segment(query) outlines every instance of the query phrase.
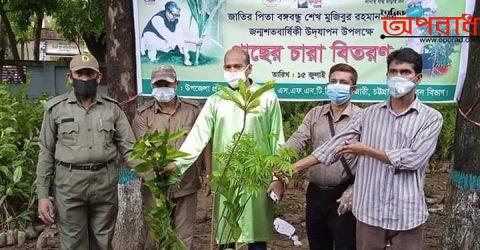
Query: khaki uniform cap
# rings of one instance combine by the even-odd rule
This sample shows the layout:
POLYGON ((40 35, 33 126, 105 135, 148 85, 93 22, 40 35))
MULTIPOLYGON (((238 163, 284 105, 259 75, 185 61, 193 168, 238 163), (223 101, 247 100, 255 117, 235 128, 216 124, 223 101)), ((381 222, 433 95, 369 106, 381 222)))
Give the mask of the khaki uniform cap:
POLYGON ((70 70, 73 72, 82 69, 86 68, 94 70, 100 73, 99 68, 99 64, 95 57, 91 55, 87 54, 82 54, 84 55, 77 55, 73 57, 70 63, 70 70))
POLYGON ((175 82, 177 78, 176 72, 175 71, 173 67, 166 65, 160 65, 159 67, 152 72, 151 78, 151 82, 152 86, 155 82, 162 80, 164 80, 170 82, 175 82))

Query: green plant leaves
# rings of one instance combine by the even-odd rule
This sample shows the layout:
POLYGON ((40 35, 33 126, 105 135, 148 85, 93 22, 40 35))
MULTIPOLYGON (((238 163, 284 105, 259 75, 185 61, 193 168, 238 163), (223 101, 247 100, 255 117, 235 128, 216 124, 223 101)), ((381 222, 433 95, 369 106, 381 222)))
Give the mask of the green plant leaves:
POLYGON ((178 158, 182 158, 183 157, 188 156, 188 154, 180 151, 179 151, 174 150, 170 151, 168 155, 167 155, 165 159, 170 162, 178 158))
POLYGON ((13 193, 13 188, 12 187, 8 187, 6 191, 6 195, 9 196, 11 196, 13 193))
MULTIPOLYGON (((265 192, 273 177, 273 172, 278 171, 283 171, 288 179, 293 173, 291 152, 285 149, 279 151, 279 155, 270 155, 257 146, 259 138, 255 139, 251 134, 243 134, 245 123, 240 131, 242 132, 234 134, 232 142, 226 147, 224 152, 218 152, 214 153, 214 157, 221 167, 220 173, 217 171, 213 172, 212 185, 216 190, 216 195, 220 195, 225 199, 222 204, 220 216, 215 223, 217 225, 216 232, 220 242, 237 242, 242 232, 242 230, 238 222, 242 215, 246 205, 252 196, 256 196, 260 192, 265 192), (218 221, 223 219, 223 224, 218 221)), ((249 114, 256 114, 260 112, 256 109, 261 105, 260 97, 269 90, 273 89, 274 85, 274 81, 269 81, 261 87, 254 91, 248 88, 245 82, 240 81, 238 92, 222 86, 217 86, 220 90, 219 96, 223 99, 231 101, 237 106, 244 111, 244 119, 249 114)), ((265 140, 271 139, 277 135, 269 135, 265 140)))
POLYGON ((169 135, 168 142, 170 142, 176 140, 180 138, 184 135, 186 131, 185 130, 181 130, 179 131, 178 131, 174 133, 169 135))
POLYGON ((0 199, 0 205, 4 205, 3 204, 5 201, 7 197, 6 193, 5 195, 3 195, 0 199))
POLYGON ((248 88, 246 83, 242 80, 239 81, 239 87, 238 91, 233 90, 225 86, 217 85, 215 86, 220 90, 219 97, 225 100, 232 101, 235 105, 241 109, 247 114, 251 113, 252 114, 258 114, 258 110, 255 109, 260 105, 261 101, 259 98, 267 91, 273 89, 275 85, 274 81, 269 81, 259 88, 257 90, 253 91, 248 88))
POLYGON ((223 99, 231 101, 235 103, 238 107, 242 108, 243 106, 242 102, 240 100, 235 92, 227 87, 219 85, 216 85, 216 86, 220 91, 219 96, 223 99))
POLYGON ((156 207, 145 207, 149 225, 152 230, 152 235, 156 242, 156 249, 186 249, 179 237, 179 233, 171 228, 171 216, 175 205, 171 199, 170 194, 170 189, 180 184, 180 173, 178 169, 168 176, 164 175, 163 173, 168 164, 178 158, 187 156, 188 154, 177 150, 172 147, 171 143, 181 138, 186 133, 183 130, 172 133, 167 129, 161 133, 158 131, 146 135, 135 143, 133 152, 130 155, 130 160, 138 160, 142 161, 135 166, 131 170, 137 173, 149 173, 153 172, 154 178, 144 182, 144 184, 154 196, 156 207))
POLYGON ((257 90, 252 94, 250 99, 248 100, 251 101, 258 98, 262 95, 267 91, 273 89, 275 85, 275 83, 273 80, 265 83, 262 87, 257 90))
POLYGON ((11 175, 10 171, 7 166, 0 166, 0 171, 4 176, 8 177, 12 176, 11 175))
POLYGON ((152 170, 152 166, 150 162, 144 162, 142 163, 141 163, 137 165, 133 168, 133 171, 136 173, 143 173, 148 172, 152 170))
POLYGON ((38 142, 38 137, 43 117, 44 109, 42 103, 48 96, 41 97, 40 100, 27 100, 25 93, 30 86, 29 84, 22 85, 19 89, 15 90, 11 89, 6 85, 0 85, 0 204, 8 209, 0 209, 0 229, 1 232, 7 228, 14 228, 23 229, 30 223, 31 215, 36 209, 35 204, 36 198, 34 182, 39 149, 38 142))
POLYGON ((18 166, 15 170, 14 172, 13 179, 14 184, 17 184, 20 180, 22 176, 22 167, 20 166, 18 166))

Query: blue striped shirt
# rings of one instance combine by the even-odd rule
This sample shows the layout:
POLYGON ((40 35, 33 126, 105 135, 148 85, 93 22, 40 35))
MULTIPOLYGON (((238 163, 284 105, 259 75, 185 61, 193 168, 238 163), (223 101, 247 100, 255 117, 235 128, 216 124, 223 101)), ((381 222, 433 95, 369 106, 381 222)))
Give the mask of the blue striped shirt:
POLYGON ((428 213, 423 189, 425 177, 425 170, 429 159, 434 152, 443 121, 441 114, 434 109, 423 104, 416 98, 405 112, 397 115, 392 111, 389 100, 381 103, 370 106, 354 117, 347 128, 330 140, 315 150, 312 155, 325 165, 329 165, 340 158, 335 153, 336 148, 342 145, 349 139, 356 139, 366 145, 379 150, 384 150, 392 165, 386 164, 376 159, 362 155, 358 157, 356 178, 354 186, 353 212, 357 219, 366 224, 390 230, 408 230, 416 227, 424 223, 428 217, 428 213))

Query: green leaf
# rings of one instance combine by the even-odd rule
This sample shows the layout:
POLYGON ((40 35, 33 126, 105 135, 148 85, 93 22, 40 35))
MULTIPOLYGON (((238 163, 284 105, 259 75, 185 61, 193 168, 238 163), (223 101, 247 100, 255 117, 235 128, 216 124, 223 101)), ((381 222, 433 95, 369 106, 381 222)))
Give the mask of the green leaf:
POLYGON ((0 166, 0 172, 4 174, 6 177, 11 178, 11 174, 7 166, 0 166))
POLYGON ((189 154, 179 151, 173 151, 169 152, 166 158, 169 161, 175 160, 175 159, 184 157, 189 155, 189 154))
POLYGON ((263 94, 269 90, 273 89, 275 85, 274 81, 268 81, 260 88, 254 92, 250 98, 250 102, 251 101, 258 98, 263 94))
POLYGON ((236 104, 237 106, 242 107, 243 107, 243 105, 241 101, 238 98, 235 93, 235 92, 228 88, 224 86, 218 85, 217 84, 217 89, 218 87, 223 95, 219 95, 222 99, 226 99, 230 100, 236 104))
POLYGON ((259 106, 261 102, 260 99, 256 99, 252 101, 249 105, 247 109, 248 112, 251 112, 252 111, 259 106))
POLYGON ((231 228, 232 234, 232 238, 234 242, 237 242, 239 239, 241 235, 242 230, 241 229, 240 227, 233 227, 231 228))
POLYGON ((7 134, 14 133, 17 131, 11 127, 8 127, 4 129, 4 133, 7 134))
POLYGON ((12 187, 8 187, 6 193, 7 196, 11 196, 13 194, 13 190, 12 187))
POLYGON ((132 168, 133 172, 137 173, 141 173, 148 172, 152 170, 152 166, 150 162, 145 162, 141 163, 136 166, 133 169, 132 168))
POLYGON ((186 131, 185 130, 181 130, 179 131, 174 133, 170 135, 169 139, 168 140, 168 141, 172 141, 176 140, 180 138, 184 135, 186 131))
POLYGON ((14 184, 18 183, 20 180, 22 176, 23 170, 22 172, 22 168, 23 167, 20 166, 16 167, 16 168, 14 172, 13 179, 14 184))
POLYGON ((3 195, 0 199, 0 206, 2 206, 7 197, 6 193, 5 195, 3 195))
POLYGON ((240 80, 239 83, 239 92, 241 96, 244 100, 247 100, 246 95, 247 97, 247 88, 245 82, 242 80, 240 80))

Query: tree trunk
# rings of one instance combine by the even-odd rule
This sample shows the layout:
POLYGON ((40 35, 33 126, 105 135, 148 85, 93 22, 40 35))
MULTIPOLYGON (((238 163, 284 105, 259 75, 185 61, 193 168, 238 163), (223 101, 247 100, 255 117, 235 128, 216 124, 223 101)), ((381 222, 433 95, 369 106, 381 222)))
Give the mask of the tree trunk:
MULTIPOLYGON (((4 63, 6 51, 6 43, 5 36, 1 36, 0 39, 0 83, 2 82, 3 70, 4 63)), ((4 29, 2 20, 0 18, 0 33, 4 32, 4 29)))
MULTIPOLYGON (((120 101, 125 100, 136 94, 135 53, 133 15, 133 8, 131 0, 108 0, 106 7, 107 28, 106 41, 107 47, 106 56, 108 91, 110 96, 120 101)), ((118 189, 119 195, 119 209, 113 244, 113 249, 143 249, 145 240, 144 239, 145 234, 140 190, 141 182, 139 178, 130 174, 131 172, 125 169, 125 164, 122 164, 123 168, 120 173, 120 181, 118 189)), ((124 106, 125 112, 130 121, 133 119, 136 108, 136 101, 132 101, 124 106)))
POLYGON ((84 33, 82 37, 86 44, 91 54, 100 62, 105 62, 106 52, 106 47, 105 34, 102 34, 98 39, 93 35, 88 33, 84 33))
POLYGON ((21 48, 20 58, 21 60, 25 60, 25 41, 21 41, 20 44, 21 44, 20 48, 21 48))
MULTIPOLYGON (((480 126, 476 125, 458 113, 457 119, 454 157, 455 159, 445 207, 446 215, 445 228, 443 236, 440 240, 440 245, 442 249, 480 249, 480 149, 480 126)), ((467 74, 460 101, 458 104, 460 109, 466 113, 480 99, 480 72, 477 67, 480 63, 480 42, 470 42, 467 74)), ((479 105, 470 112, 467 117, 473 121, 480 122, 480 102, 479 105)), ((474 15, 476 17, 480 16, 480 4, 476 4, 474 15)), ((477 27, 480 29, 480 22, 477 27)))
POLYGON ((37 18, 35 26, 34 41, 34 52, 33 50, 34 55, 34 59, 35 61, 39 61, 40 57, 40 46, 41 34, 43 22, 43 13, 37 13, 37 18))
MULTIPOLYGON (((7 34, 9 44, 11 52, 12 52, 13 59, 18 61, 21 59, 20 58, 17 46, 17 41, 14 34, 9 20, 5 10, 3 1, 0 1, 0 15, 2 20, 3 26, 7 34)), ((24 71, 22 66, 17 66, 17 71, 19 76, 22 81, 22 82, 26 82, 25 72, 24 71)))

